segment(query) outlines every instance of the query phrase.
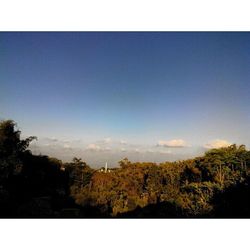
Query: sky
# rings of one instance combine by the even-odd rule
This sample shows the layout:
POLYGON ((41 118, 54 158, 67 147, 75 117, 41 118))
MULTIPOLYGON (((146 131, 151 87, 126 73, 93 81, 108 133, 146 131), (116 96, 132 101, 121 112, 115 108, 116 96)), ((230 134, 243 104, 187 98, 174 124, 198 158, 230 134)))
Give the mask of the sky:
POLYGON ((39 138, 29 146, 35 154, 43 153, 69 162, 74 156, 80 157, 93 167, 103 166, 106 161, 113 168, 121 158, 127 157, 133 161, 150 161, 157 162, 178 160, 200 155, 210 148, 225 146, 235 143, 250 146, 250 33, 234 32, 70 32, 12 33, 0 32, 0 119, 13 119, 18 125, 23 137, 34 135, 39 138))

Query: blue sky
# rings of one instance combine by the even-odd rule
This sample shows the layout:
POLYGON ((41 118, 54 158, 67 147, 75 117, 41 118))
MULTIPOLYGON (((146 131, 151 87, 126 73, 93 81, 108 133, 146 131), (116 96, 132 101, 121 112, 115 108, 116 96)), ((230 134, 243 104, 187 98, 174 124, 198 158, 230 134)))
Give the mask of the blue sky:
POLYGON ((126 156, 134 160, 160 161, 187 158, 202 153, 206 148, 234 143, 250 145, 250 135, 249 131, 250 119, 250 33, 206 33, 179 32, 117 33, 88 32, 76 33, 5 33, 1 32, 0 37, 0 119, 10 118, 16 121, 24 136, 37 135, 39 140, 32 145, 33 150, 68 160, 75 155, 94 165, 100 165, 107 160, 112 166, 121 158, 126 156))

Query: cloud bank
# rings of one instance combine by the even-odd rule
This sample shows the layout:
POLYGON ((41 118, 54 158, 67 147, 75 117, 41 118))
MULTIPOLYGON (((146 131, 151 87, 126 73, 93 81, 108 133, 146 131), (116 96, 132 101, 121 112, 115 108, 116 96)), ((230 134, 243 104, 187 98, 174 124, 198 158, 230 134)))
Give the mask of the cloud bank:
POLYGON ((204 147, 209 149, 214 148, 229 147, 227 146, 231 145, 231 143, 225 140, 215 139, 217 140, 211 141, 211 142, 204 145, 204 147))
POLYGON ((187 144, 184 140, 180 139, 172 139, 174 140, 166 141, 162 140, 158 141, 157 146, 167 147, 172 148, 179 148, 186 147, 187 145, 187 144))

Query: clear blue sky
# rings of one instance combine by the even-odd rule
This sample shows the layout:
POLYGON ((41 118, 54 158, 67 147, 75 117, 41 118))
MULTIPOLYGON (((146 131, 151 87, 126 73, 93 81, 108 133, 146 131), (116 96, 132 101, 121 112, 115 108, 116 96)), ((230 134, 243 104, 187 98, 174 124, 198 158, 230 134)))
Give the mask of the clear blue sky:
POLYGON ((197 154, 204 145, 211 145, 216 142, 243 143, 250 147, 250 33, 156 33, 71 33, 50 33, 0 33, 0 119, 11 118, 17 122, 24 135, 37 135, 39 139, 36 146, 45 153, 56 151, 55 156, 61 156, 77 154, 95 164, 106 159, 115 161, 125 154, 137 160, 150 160, 157 161, 177 158, 181 155, 197 154))

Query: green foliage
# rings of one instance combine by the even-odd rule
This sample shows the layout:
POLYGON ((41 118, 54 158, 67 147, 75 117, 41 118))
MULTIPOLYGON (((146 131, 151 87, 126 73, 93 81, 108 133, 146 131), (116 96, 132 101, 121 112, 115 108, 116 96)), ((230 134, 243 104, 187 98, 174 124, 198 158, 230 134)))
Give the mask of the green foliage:
POLYGON ((22 166, 22 163, 21 158, 27 149, 29 145, 32 140, 36 139, 36 137, 29 137, 23 140, 20 139, 20 135, 21 133, 20 131, 15 129, 16 125, 12 120, 8 120, 0 122, 0 184, 5 181, 8 177, 10 175, 21 170, 22 166))
POLYGON ((119 162, 119 167, 107 173, 92 169, 86 162, 79 158, 73 158, 72 162, 64 163, 58 159, 40 155, 34 155, 27 149, 30 143, 36 137, 29 137, 25 139, 20 139, 20 131, 16 129, 16 124, 11 120, 0 122, 0 216, 41 217, 60 217, 71 213, 78 216, 108 217, 112 216, 137 217, 238 217, 250 217, 249 195, 250 191, 250 153, 244 145, 232 145, 228 147, 217 149, 212 149, 206 152, 204 156, 182 161, 170 162, 164 162, 159 164, 148 162, 132 162, 125 158, 119 162))
POLYGON ((78 158, 74 157, 71 163, 65 163, 64 166, 66 172, 69 176, 70 182, 70 187, 72 195, 80 196, 78 195, 82 190, 83 188, 89 185, 90 185, 91 178, 94 172, 94 170, 89 167, 81 158, 78 158))
POLYGON ((124 213, 130 214, 134 210, 138 212, 138 207, 145 208, 151 204, 158 204, 162 203, 171 204, 180 212, 180 216, 193 217, 211 216, 214 212, 213 197, 224 192, 224 190, 243 181, 248 174, 248 170, 250 163, 249 151, 243 146, 233 145, 229 147, 209 150, 203 157, 182 161, 174 162, 167 162, 159 164, 138 162, 132 163, 126 158, 119 162, 121 168, 119 168, 110 173, 93 173, 91 180, 91 185, 84 189, 80 190, 81 196, 78 195, 77 202, 83 206, 90 202, 92 206, 101 206, 104 212, 109 212, 113 216, 124 213))

